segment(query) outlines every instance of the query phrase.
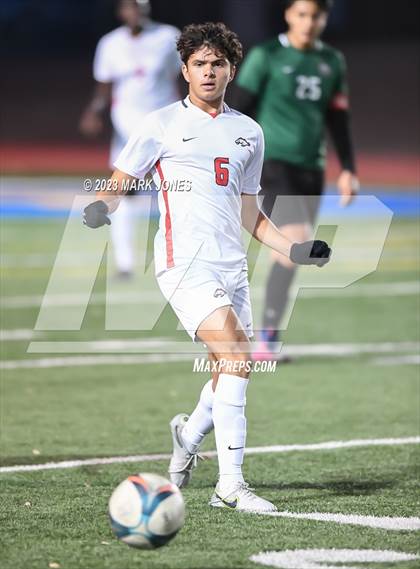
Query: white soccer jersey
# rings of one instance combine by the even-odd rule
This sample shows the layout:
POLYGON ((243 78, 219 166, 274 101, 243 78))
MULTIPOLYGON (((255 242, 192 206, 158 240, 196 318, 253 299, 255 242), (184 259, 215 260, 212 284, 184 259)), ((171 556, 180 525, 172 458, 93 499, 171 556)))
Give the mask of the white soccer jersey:
POLYGON ((149 21, 139 35, 133 36, 128 27, 122 26, 105 35, 99 42, 96 50, 94 62, 94 77, 97 82, 113 83, 111 115, 113 125, 120 136, 127 140, 135 128, 146 114, 174 102, 179 96, 177 89, 177 80, 181 67, 181 61, 176 48, 176 41, 180 31, 172 26, 149 21))
POLYGON ((247 261, 241 238, 241 193, 257 194, 260 189, 260 181, 264 152, 264 140, 262 130, 254 120, 224 105, 224 112, 214 117, 196 106, 188 98, 152 113, 146 118, 138 132, 134 133, 114 165, 118 169, 142 180, 150 170, 158 187, 169 187, 168 191, 159 191, 160 225, 155 240, 155 265, 157 274, 180 264, 190 263, 193 259, 236 270, 247 261))

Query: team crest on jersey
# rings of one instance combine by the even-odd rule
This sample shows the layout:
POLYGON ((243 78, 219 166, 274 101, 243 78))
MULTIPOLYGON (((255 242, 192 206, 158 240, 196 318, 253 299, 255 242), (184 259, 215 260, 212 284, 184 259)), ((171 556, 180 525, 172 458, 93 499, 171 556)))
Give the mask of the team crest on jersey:
POLYGON ((249 141, 242 137, 240 137, 234 142, 238 145, 244 147, 249 147, 250 145, 249 141))
POLYGON ((226 295, 227 293, 224 289, 220 288, 219 288, 215 290, 214 295, 215 298, 220 298, 226 295))
POLYGON ((326 76, 330 75, 332 71, 331 66, 324 62, 321 62, 319 65, 319 70, 322 75, 326 76))

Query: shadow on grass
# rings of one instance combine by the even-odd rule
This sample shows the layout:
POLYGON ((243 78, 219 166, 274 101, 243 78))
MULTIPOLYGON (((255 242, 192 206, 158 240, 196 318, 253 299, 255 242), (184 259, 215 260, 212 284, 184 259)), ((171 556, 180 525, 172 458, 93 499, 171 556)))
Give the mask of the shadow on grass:
POLYGON ((326 491, 333 495, 370 495, 382 490, 391 488, 398 484, 398 479, 386 480, 357 480, 347 479, 345 480, 336 480, 320 482, 307 482, 275 483, 266 483, 258 484, 258 489, 269 489, 281 491, 300 490, 311 490, 326 491))

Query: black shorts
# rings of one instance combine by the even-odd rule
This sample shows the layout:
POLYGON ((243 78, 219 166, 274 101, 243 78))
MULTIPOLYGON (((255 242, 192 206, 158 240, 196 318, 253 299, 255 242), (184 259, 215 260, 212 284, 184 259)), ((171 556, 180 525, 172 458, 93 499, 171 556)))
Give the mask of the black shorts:
POLYGON ((305 168, 281 161, 275 160, 267 160, 264 164, 262 176, 262 189, 259 195, 262 203, 262 210, 277 227, 295 223, 305 223, 314 224, 318 211, 324 184, 324 170, 305 168))

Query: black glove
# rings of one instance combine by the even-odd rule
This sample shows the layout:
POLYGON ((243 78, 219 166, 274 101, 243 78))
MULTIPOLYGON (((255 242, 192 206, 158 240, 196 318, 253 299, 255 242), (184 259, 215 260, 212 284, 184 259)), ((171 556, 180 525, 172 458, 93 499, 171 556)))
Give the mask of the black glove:
POLYGON ((84 210, 83 220, 83 224, 91 228, 97 228, 102 226, 106 224, 111 226, 111 221, 107 215, 109 212, 108 207, 104 201, 98 200, 88 205, 84 210))
POLYGON ((318 240, 301 243, 296 243, 291 246, 290 258, 293 263, 301 265, 316 265, 320 267, 324 266, 325 264, 329 262, 331 254, 331 250, 327 243, 319 240, 318 240))

